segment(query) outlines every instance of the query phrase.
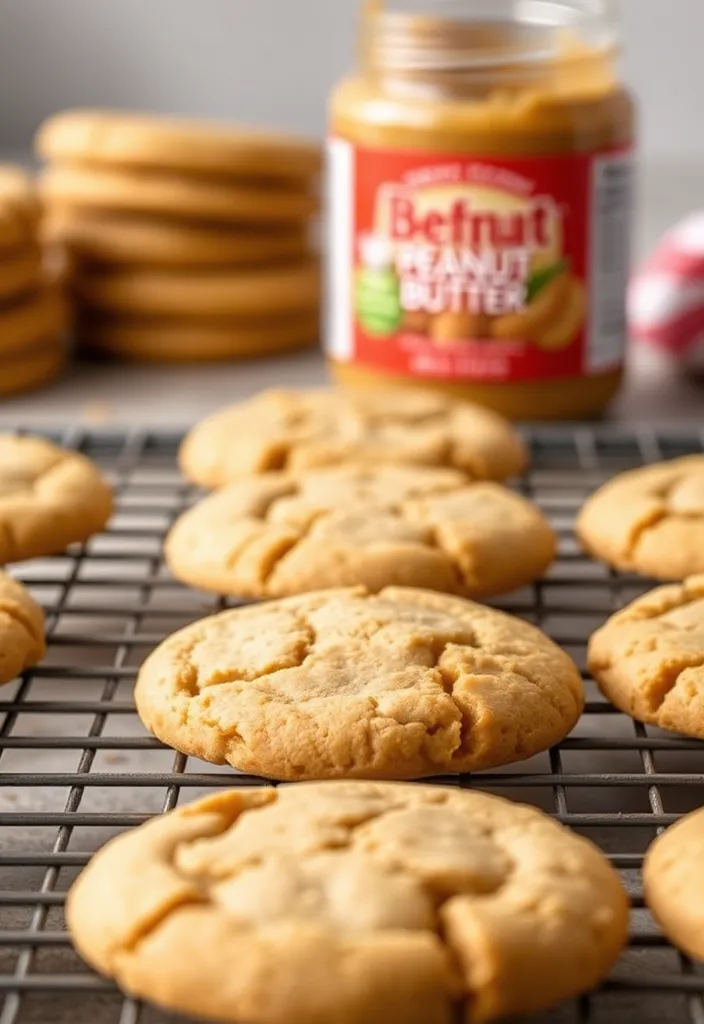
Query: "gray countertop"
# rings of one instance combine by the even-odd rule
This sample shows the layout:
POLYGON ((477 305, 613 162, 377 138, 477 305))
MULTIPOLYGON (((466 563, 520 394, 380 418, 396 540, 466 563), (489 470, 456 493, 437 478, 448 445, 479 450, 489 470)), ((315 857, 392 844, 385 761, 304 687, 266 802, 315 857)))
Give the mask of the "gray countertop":
MULTIPOLYGON (((46 427, 76 425, 95 427, 125 426, 178 427, 191 423, 216 408, 270 386, 320 386, 326 382, 325 364, 318 352, 307 352, 281 358, 226 365, 159 367, 80 361, 60 380, 40 392, 3 401, 0 405, 0 426, 33 425, 46 427)), ((664 423, 704 421, 704 384, 681 378, 661 362, 642 354, 632 360, 626 387, 608 415, 610 419, 664 423)))

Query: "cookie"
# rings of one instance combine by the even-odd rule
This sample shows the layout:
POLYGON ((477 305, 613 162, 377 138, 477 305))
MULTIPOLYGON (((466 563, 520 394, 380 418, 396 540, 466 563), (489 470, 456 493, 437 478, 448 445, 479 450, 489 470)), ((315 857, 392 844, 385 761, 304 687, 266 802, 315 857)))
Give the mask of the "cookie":
POLYGON ((704 881, 704 810, 697 810, 683 818, 669 829, 652 844, 645 859, 643 872, 645 899, 655 918, 671 942, 690 956, 700 960, 704 959, 704 917, 700 895, 704 881))
POLYGON ((65 366, 67 361, 67 353, 66 346, 57 340, 52 340, 10 356, 0 358, 0 396, 7 397, 39 388, 56 378, 65 366))
POLYGON ((261 131, 248 127, 110 111, 90 110, 73 110, 58 114, 46 121, 37 135, 36 148, 40 156, 51 161, 105 165, 110 167, 163 169, 197 174, 307 180, 318 175, 322 167, 322 149, 314 143, 281 133, 261 131))
POLYGON ((8 250, 14 250, 35 245, 40 215, 40 206, 33 180, 21 168, 11 165, 0 165, 0 251, 5 255, 8 250))
POLYGON ((592 554, 617 568, 664 580, 681 580, 694 573, 704 572, 704 455, 695 455, 653 465, 617 476, 593 495, 582 509, 577 526, 577 533, 585 548, 592 554))
POLYGON ((68 451, 40 438, 0 434, 0 565, 61 552, 72 543, 85 541, 93 534, 103 529, 112 512, 112 494, 111 489, 91 461, 79 453, 68 451))
POLYGON ((591 638, 588 657, 589 668, 606 696, 619 708, 640 721, 704 739, 704 576, 695 576, 678 585, 660 587, 640 598, 615 615, 591 638))
POLYGON ((81 318, 77 331, 80 347, 116 357, 146 362, 167 363, 218 361, 274 355, 311 346, 317 341, 319 330, 318 313, 299 313, 285 318, 231 321, 221 320, 206 321, 202 326, 180 321, 81 318))
POLYGON ((390 585, 421 587, 472 597, 484 597, 517 588, 541 576, 556 556, 556 537, 537 506, 496 483, 470 482, 458 471, 422 467, 344 466, 292 476, 274 473, 237 482, 205 499, 180 518, 168 536, 164 552, 175 577, 196 587, 234 596, 279 597, 320 589, 361 584, 373 592, 390 585))
POLYGON ((0 358, 25 352, 31 349, 35 351, 38 343, 58 338, 65 333, 69 325, 68 308, 59 290, 45 286, 42 290, 12 305, 0 310, 0 358))
POLYGON ((338 778, 410 779, 453 772, 468 772, 524 760, 562 740, 576 724, 583 706, 582 680, 571 659, 536 628, 510 616, 464 600, 422 590, 388 588, 373 596, 361 588, 312 593, 276 602, 234 609, 195 623, 166 640, 142 665, 134 695, 141 720, 159 739, 182 752, 273 779, 290 780, 338 778))
POLYGON ((350 462, 375 463, 387 462, 456 467, 476 479, 501 480, 521 472, 527 460, 524 443, 504 418, 477 406, 448 399, 438 394, 419 390, 319 391, 277 389, 260 393, 249 400, 216 412, 200 423, 187 435, 180 452, 180 466, 189 480, 207 488, 216 488, 246 476, 278 470, 296 471, 350 462))
POLYGON ((450 1024, 454 1020, 485 1022, 543 1010, 597 986, 617 959, 627 939, 628 900, 616 873, 596 847, 536 809, 479 792, 428 786, 347 782, 223 791, 171 812, 107 843, 70 890, 66 912, 74 944, 85 959, 129 993, 190 1016, 255 1024, 359 1024, 384 1021, 393 1024, 450 1024))
POLYGON ((44 635, 44 617, 41 609, 22 584, 12 578, 4 572, 0 572, 0 685, 11 681, 27 669, 37 664, 44 657, 46 650, 44 635))
POLYGON ((74 294, 84 308, 136 316, 177 316, 203 318, 235 316, 272 316, 316 310, 320 299, 320 267, 315 259, 296 264, 245 270, 213 268, 199 269, 86 269, 76 276, 73 287, 74 294))
POLYGON ((52 211, 44 228, 44 236, 48 243, 68 246, 75 256, 87 262, 136 266, 161 267, 235 266, 303 260, 310 254, 311 246, 305 231, 299 227, 255 231, 243 229, 222 229, 173 221, 124 216, 112 216, 78 210, 52 211))
POLYGON ((47 168, 40 177, 40 190, 46 204, 119 213, 139 213, 190 220, 197 219, 218 224, 295 224, 305 221, 318 212, 320 200, 314 195, 302 190, 267 187, 260 183, 230 181, 211 178, 190 178, 164 172, 146 172, 79 165, 58 165, 47 168))
MULTIPOLYGON (((38 248, 27 248, 18 252, 0 255, 0 302, 5 302, 41 287, 43 280, 42 260, 38 248)), ((0 308, 0 331, 2 327, 2 319, 4 311, 0 308)))

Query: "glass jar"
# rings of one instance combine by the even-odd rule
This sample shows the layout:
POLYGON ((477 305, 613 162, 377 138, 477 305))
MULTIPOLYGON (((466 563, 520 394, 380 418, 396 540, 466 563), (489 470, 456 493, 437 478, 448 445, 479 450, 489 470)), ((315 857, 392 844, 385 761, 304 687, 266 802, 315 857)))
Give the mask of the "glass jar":
POLYGON ((630 248, 635 118, 633 101, 618 77, 618 23, 608 0, 425 0, 425 9, 414 0, 369 0, 364 8, 359 71, 336 87, 330 107, 329 318, 326 334, 327 353, 336 377, 351 385, 410 384, 433 387, 486 405, 514 419, 578 418, 597 414, 617 392, 622 379, 626 329, 625 306, 630 248))

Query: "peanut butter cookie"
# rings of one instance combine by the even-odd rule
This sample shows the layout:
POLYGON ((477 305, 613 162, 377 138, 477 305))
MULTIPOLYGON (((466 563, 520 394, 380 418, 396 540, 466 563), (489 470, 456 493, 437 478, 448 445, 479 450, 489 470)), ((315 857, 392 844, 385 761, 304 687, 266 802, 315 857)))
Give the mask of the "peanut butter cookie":
POLYGON ((679 948, 696 959, 704 960, 704 909, 700 898, 704 881, 704 810, 698 810, 688 815, 672 826, 654 842, 647 854, 643 871, 646 902, 668 938, 679 948))
POLYGON ((694 455, 634 470, 616 477, 593 495, 583 508, 577 526, 578 536, 588 551, 617 568, 664 580, 681 580, 690 574, 704 572, 704 455, 694 455))
POLYGON ((619 708, 640 721, 704 739, 704 576, 695 576, 681 584, 657 588, 613 616, 590 640, 588 659, 589 668, 606 696, 619 708))
POLYGON ((294 471, 350 462, 453 466, 475 479, 501 480, 521 472, 527 461, 526 450, 519 436, 505 419, 482 408, 425 391, 320 391, 279 390, 265 391, 249 400, 219 411, 198 424, 185 439, 180 455, 181 469, 190 480, 205 487, 216 488, 246 476, 278 470, 294 471))
POLYGON ((469 482, 459 471, 420 467, 345 466, 293 475, 273 473, 237 482, 205 499, 179 519, 166 541, 166 558, 176 578, 195 586, 233 596, 280 597, 323 588, 361 584, 374 591, 390 585, 422 587, 476 598, 512 590, 541 576, 556 556, 556 536, 538 508, 524 498, 493 482, 469 482))
POLYGON ((262 230, 224 229, 166 219, 107 215, 103 213, 67 208, 52 211, 44 227, 44 237, 48 243, 66 245, 76 257, 91 263, 126 266, 179 267, 235 266, 280 263, 305 259, 311 252, 311 245, 303 228, 262 230))
MULTIPOLYGON (((51 287, 46 287, 0 311, 0 359, 10 355, 22 355, 35 350, 44 343, 51 342, 51 346, 54 351, 59 348, 59 341, 68 331, 70 318, 68 306, 58 289, 51 287)), ((0 378, 0 390, 5 382, 0 378)))
MULTIPOLYGON (((3 304, 40 288, 44 280, 41 257, 38 247, 34 246, 29 246, 15 253, 0 254, 0 300, 3 304)), ((0 311, 0 318, 4 312, 0 311)))
POLYGON ((104 528, 112 512, 112 491, 91 461, 79 453, 65 450, 39 438, 0 435, 0 565, 61 552, 70 544, 83 541, 104 528))
POLYGON ((248 269, 235 273, 229 268, 114 269, 84 269, 74 282, 74 293, 84 308, 133 316, 172 317, 193 317, 207 321, 224 317, 282 316, 317 310, 320 294, 320 271, 316 259, 282 266, 248 269))
MULTIPOLYGON (((68 361, 67 346, 58 340, 49 340, 17 353, 13 353, 7 356, 0 355, 0 396, 10 396, 39 388, 49 383, 61 373, 68 361)), ((0 495, 2 491, 2 485, 0 480, 0 495)), ((0 540, 0 550, 3 545, 0 540)))
POLYGON ((165 171, 140 171, 86 163, 48 166, 42 173, 39 181, 41 197, 48 206, 62 208, 69 207, 84 210, 172 217, 181 220, 230 225, 255 224, 280 226, 299 224, 318 213, 320 204, 317 196, 303 189, 283 188, 243 179, 187 176, 165 171))
POLYGON ((414 785, 332 783, 269 789, 245 789, 222 792, 168 814, 110 842, 94 858, 68 894, 67 916, 74 943, 86 960, 132 995, 198 1018, 268 1024, 446 1024, 459 1019, 477 1023, 543 1010, 596 986, 616 960, 627 938, 628 900, 615 872, 594 846, 535 809, 478 792, 414 785))
POLYGON ((44 617, 41 609, 22 584, 0 570, 0 685, 11 681, 28 668, 37 664, 45 655, 44 617))
POLYGON ((293 136, 236 125, 107 110, 68 110, 49 118, 40 128, 36 142, 37 151, 44 159, 72 164, 85 163, 114 168, 161 169, 211 176, 256 178, 260 177, 278 180, 306 181, 318 175, 322 166, 322 151, 317 144, 293 136))
POLYGON ((270 318, 184 320, 164 318, 142 318, 84 315, 79 318, 76 331, 81 347, 112 356, 142 362, 160 362, 179 363, 247 359, 273 355, 314 346, 318 337, 319 321, 317 310, 270 318))
POLYGON ((523 760, 560 741, 575 726, 583 707, 583 681, 570 658, 536 628, 510 616, 464 600, 421 590, 390 588, 371 596, 361 588, 319 592, 271 603, 234 609, 195 623, 166 640, 148 657, 139 674, 134 697, 141 720, 159 739, 185 753, 279 780, 342 778, 409 779, 452 772, 467 772, 523 760))
POLYGON ((0 164, 0 250, 3 259, 8 259, 10 252, 16 253, 36 245, 41 210, 34 182, 22 168, 14 165, 0 164))

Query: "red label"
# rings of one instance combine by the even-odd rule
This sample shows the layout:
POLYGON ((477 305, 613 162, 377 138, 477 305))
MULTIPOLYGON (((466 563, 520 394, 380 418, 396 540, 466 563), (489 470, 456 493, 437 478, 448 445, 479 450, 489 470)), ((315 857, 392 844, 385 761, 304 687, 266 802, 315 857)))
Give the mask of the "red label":
POLYGON ((331 143, 331 299, 333 307, 328 343, 332 357, 396 374, 433 379, 496 382, 561 378, 609 371, 621 364, 625 338, 625 307, 631 186, 630 163, 627 153, 580 154, 526 159, 486 158, 358 148, 340 139, 331 143))

